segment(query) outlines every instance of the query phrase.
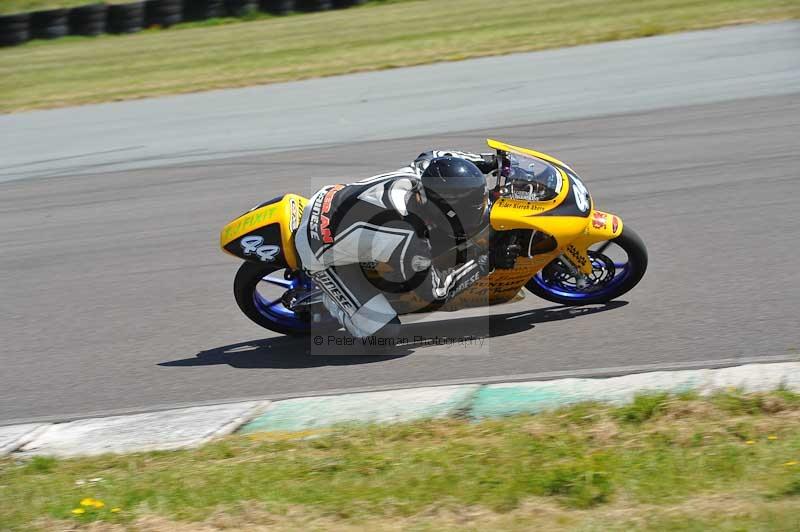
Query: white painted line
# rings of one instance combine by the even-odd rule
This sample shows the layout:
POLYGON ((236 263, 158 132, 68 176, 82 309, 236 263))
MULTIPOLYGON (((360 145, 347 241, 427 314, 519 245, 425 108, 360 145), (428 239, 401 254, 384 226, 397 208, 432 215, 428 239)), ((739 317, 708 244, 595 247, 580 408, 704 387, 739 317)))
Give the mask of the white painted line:
POLYGON ((81 455, 175 449, 198 446, 216 437, 229 434, 258 414, 268 405, 264 402, 247 402, 206 407, 198 407, 115 417, 80 420, 50 426, 21 449, 24 454, 51 455, 65 457, 81 455))

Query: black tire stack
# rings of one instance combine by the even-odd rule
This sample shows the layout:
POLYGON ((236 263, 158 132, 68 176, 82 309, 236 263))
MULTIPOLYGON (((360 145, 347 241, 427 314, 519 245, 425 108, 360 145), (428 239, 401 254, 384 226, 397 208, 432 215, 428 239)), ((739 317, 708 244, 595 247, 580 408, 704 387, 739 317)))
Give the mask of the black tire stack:
POLYGON ((70 9, 53 9, 41 11, 31 13, 30 26, 31 34, 32 38, 45 39, 52 39, 65 36, 69 34, 69 23, 70 9))
POLYGON ((21 44, 30 40, 30 16, 27 12, 23 14, 16 14, 0 16, 0 46, 11 46, 21 44))
POLYGON ((306 12, 312 12, 329 10, 333 8, 333 0, 297 0, 296 6, 299 11, 306 12))
POLYGON ((108 6, 106 4, 98 3, 96 4, 90 4, 73 8, 70 12, 69 19, 70 35, 96 36, 106 32, 106 22, 108 6))
POLYGON ((132 0, 128 3, 106 5, 99 0, 70 9, 63 8, 43 10, 31 13, 0 15, 0 46, 11 46, 24 43, 32 38, 43 39, 52 39, 68 35, 96 36, 106 32, 118 34, 139 32, 146 27, 169 27, 186 20, 196 21, 225 16, 242 17, 262 11, 277 15, 285 15, 295 11, 306 12, 324 11, 334 8, 344 8, 364 4, 367 0, 132 0))
POLYGON ((148 27, 152 26, 169 27, 183 21, 183 4, 182 0, 147 0, 146 5, 146 24, 148 27))
POLYGON ((262 10, 275 15, 286 15, 293 11, 295 7, 295 0, 261 0, 260 5, 262 10))
POLYGON ((108 21, 107 26, 109 33, 121 34, 138 32, 142 30, 145 24, 145 1, 110 5, 108 11, 108 21))
POLYGON ((208 19, 221 17, 226 15, 225 0, 185 0, 184 7, 184 20, 191 21, 199 21, 208 19))
POLYGON ((236 17, 243 17, 259 11, 259 0, 225 0, 226 11, 229 16, 236 17))

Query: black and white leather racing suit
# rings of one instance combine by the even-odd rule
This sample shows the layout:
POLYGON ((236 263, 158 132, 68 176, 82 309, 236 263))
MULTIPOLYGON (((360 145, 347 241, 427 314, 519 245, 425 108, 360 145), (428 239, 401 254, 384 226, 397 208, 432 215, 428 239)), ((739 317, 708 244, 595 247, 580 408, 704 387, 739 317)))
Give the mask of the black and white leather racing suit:
POLYGON ((323 292, 323 304, 353 336, 362 338, 377 334, 396 337, 400 320, 383 292, 394 290, 413 290, 424 300, 433 304, 442 303, 467 288, 489 272, 487 250, 471 246, 468 253, 460 254, 461 260, 442 272, 431 264, 436 252, 431 244, 430 223, 425 220, 426 209, 437 209, 426 200, 419 178, 430 160, 446 155, 472 160, 485 173, 491 172, 493 163, 479 154, 454 151, 430 151, 422 154, 410 165, 389 173, 377 175, 354 183, 326 186, 312 196, 304 211, 295 239, 295 244, 304 269, 323 292), (381 284, 367 279, 361 266, 365 264, 388 263, 393 269, 387 283, 381 284))

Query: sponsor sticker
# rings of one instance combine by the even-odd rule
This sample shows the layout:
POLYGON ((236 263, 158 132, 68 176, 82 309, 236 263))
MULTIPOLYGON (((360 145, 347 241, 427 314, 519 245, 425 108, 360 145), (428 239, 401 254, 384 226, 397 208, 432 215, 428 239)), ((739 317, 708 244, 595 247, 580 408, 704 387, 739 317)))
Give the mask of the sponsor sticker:
POLYGON ((309 226, 311 239, 320 240, 327 244, 333 243, 334 239, 330 227, 330 219, 327 215, 331 209, 332 201, 337 192, 345 187, 339 184, 329 188, 324 194, 318 194, 311 208, 311 215, 309 219, 309 226))
POLYGON ((290 228, 292 231, 296 230, 299 226, 301 221, 302 215, 302 208, 299 204, 294 198, 290 198, 290 228))
POLYGON ((615 233, 617 232, 619 225, 619 220, 617 216, 612 216, 612 232, 615 233))
POLYGON ((315 282, 343 309, 351 315, 357 310, 348 296, 344 292, 338 282, 334 279, 325 271, 321 271, 316 273, 312 276, 315 282))
POLYGON ((592 217, 592 227, 596 229, 605 229, 607 224, 607 214, 601 212, 595 211, 592 217))
POLYGON ((541 211, 545 210, 545 206, 527 200, 503 198, 499 198, 496 203, 496 207, 532 211, 541 211))
POLYGON ((475 272, 472 276, 462 281, 456 286, 453 289, 450 295, 451 297, 462 292, 477 282, 480 278, 480 272, 475 272))
POLYGON ((225 229, 223 238, 228 239, 232 237, 238 233, 249 232, 258 227, 265 224, 266 222, 274 217, 276 207, 273 205, 259 208, 250 212, 229 224, 225 229))
POLYGON ((575 261, 582 267, 586 265, 587 261, 585 256, 580 253, 574 245, 570 244, 566 250, 575 261))

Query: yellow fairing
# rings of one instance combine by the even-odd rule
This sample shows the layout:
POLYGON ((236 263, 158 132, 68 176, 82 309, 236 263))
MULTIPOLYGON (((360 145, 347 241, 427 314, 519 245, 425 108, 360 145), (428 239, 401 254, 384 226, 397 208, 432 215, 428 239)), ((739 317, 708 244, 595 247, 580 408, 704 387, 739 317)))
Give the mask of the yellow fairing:
POLYGON ((492 206, 490 213, 490 224, 495 230, 502 231, 517 229, 533 229, 555 236, 558 241, 558 235, 573 235, 582 231, 587 222, 587 218, 571 216, 538 216, 553 209, 563 203, 569 193, 570 181, 561 169, 557 169, 562 175, 562 188, 554 200, 538 202, 507 198, 498 198, 492 206))
POLYGON ((490 223, 495 230, 530 229, 542 232, 553 236, 558 244, 558 249, 578 268, 586 274, 592 274, 592 267, 587 252, 588 247, 594 243, 609 240, 620 235, 622 231, 622 220, 618 216, 593 209, 588 218, 569 216, 536 216, 545 210, 538 210, 537 203, 517 200, 500 199, 492 208, 490 215, 490 223), (529 209, 524 208, 526 203, 531 205, 529 209))
POLYGON ((223 250, 230 253, 226 248, 228 244, 260 228, 276 223, 280 225, 281 246, 286 262, 291 269, 299 269, 299 262, 294 245, 294 233, 299 226, 304 208, 308 200, 301 196, 293 194, 286 194, 280 201, 252 210, 227 224, 222 230, 220 236, 220 245, 223 250))
POLYGON ((622 222, 621 218, 615 215, 601 211, 593 210, 585 230, 569 243, 563 252, 573 264, 581 269, 585 274, 592 274, 592 268, 587 251, 590 246, 595 243, 610 240, 620 235, 622 231, 622 222))

